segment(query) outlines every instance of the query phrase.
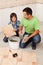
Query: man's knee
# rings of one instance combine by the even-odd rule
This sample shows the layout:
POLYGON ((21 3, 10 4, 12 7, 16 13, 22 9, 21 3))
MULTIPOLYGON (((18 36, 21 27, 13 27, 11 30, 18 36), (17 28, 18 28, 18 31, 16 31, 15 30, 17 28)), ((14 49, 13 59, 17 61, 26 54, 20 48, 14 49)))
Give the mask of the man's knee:
POLYGON ((25 44, 21 43, 19 45, 20 48, 25 48, 26 47, 25 44))
POLYGON ((41 39, 41 36, 40 35, 36 35, 33 39, 34 42, 36 43, 40 43, 41 39))

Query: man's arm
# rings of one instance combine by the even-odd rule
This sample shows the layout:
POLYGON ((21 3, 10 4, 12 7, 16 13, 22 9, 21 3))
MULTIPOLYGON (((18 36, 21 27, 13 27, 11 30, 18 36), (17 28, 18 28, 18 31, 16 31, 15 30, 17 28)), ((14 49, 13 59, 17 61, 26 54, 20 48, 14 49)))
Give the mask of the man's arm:
POLYGON ((20 26, 19 29, 19 35, 21 35, 22 34, 23 26, 20 26))
POLYGON ((31 38, 38 34, 38 33, 41 31, 37 30, 29 36, 24 39, 26 41, 27 41, 31 38))
POLYGON ((31 38, 38 34, 38 33, 41 31, 37 30, 28 37, 31 38))

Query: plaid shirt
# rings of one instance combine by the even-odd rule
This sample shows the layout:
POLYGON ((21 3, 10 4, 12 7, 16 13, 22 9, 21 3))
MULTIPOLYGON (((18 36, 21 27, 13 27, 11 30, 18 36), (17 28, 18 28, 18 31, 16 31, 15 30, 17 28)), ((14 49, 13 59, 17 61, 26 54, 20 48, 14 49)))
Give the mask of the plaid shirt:
POLYGON ((12 24, 13 28, 16 28, 14 29, 18 30, 18 28, 20 25, 20 21, 18 20, 13 24, 11 20, 8 24, 12 24))

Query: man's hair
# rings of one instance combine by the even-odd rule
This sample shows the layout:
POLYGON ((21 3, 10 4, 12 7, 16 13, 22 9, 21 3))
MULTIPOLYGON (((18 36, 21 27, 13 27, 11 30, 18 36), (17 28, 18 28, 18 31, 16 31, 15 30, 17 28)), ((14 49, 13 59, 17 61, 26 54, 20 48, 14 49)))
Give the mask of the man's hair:
POLYGON ((12 17, 15 16, 17 21, 17 17, 16 13, 11 13, 10 15, 10 19, 12 22, 12 17))
POLYGON ((32 15, 32 9, 28 7, 27 7, 23 9, 24 10, 22 11, 27 13, 28 16, 29 14, 32 15))

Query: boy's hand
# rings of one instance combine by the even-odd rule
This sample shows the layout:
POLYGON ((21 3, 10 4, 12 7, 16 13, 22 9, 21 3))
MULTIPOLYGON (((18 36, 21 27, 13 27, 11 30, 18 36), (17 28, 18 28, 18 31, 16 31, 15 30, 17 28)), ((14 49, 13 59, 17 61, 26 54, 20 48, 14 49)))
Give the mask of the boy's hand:
POLYGON ((14 27, 13 29, 14 33, 16 30, 14 27))

